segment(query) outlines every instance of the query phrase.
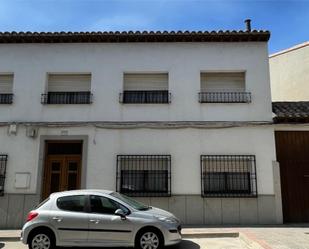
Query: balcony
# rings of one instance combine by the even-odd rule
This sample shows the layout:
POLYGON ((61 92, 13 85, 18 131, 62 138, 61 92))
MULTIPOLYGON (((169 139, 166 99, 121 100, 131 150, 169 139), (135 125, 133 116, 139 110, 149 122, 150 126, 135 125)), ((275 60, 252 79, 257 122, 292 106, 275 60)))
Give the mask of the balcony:
POLYGON ((166 104, 170 103, 171 95, 168 91, 164 90, 163 91, 159 90, 153 90, 151 91, 125 91, 122 93, 120 93, 120 100, 119 98, 120 103, 129 104, 166 104))
POLYGON ((13 102, 13 94, 7 94, 1 93, 0 96, 0 104, 12 104, 13 102))
POLYGON ((44 104, 91 104, 92 102, 92 93, 90 92, 49 92, 41 95, 41 103, 44 104))
POLYGON ((251 93, 249 92, 200 92, 199 95, 199 102, 202 103, 250 103, 251 101, 251 93))

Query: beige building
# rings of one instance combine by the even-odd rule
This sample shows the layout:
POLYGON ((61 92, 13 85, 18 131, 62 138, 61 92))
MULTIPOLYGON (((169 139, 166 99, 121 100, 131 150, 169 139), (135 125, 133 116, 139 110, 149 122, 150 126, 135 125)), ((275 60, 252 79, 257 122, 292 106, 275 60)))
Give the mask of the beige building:
POLYGON ((270 67, 270 71, 272 94, 272 101, 304 101, 309 100, 309 41, 303 43, 271 55, 269 59, 270 67))

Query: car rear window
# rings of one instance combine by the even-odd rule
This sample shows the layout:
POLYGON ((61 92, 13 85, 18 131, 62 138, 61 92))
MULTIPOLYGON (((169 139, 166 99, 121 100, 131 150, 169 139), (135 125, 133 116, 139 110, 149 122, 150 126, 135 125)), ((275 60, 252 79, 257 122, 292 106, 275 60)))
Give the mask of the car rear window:
POLYGON ((62 210, 78 212, 82 212, 86 210, 85 209, 86 199, 84 195, 73 195, 75 196, 71 196, 59 197, 57 200, 57 207, 62 210))

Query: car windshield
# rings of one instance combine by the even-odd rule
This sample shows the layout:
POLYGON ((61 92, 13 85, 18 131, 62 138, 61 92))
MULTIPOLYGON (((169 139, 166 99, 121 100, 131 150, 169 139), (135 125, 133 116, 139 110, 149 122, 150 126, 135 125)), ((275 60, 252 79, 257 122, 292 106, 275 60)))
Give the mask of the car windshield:
POLYGON ((110 194, 110 195, 116 198, 117 198, 137 210, 142 211, 148 210, 152 207, 150 207, 141 203, 137 201, 132 198, 129 197, 116 192, 114 192, 110 194))

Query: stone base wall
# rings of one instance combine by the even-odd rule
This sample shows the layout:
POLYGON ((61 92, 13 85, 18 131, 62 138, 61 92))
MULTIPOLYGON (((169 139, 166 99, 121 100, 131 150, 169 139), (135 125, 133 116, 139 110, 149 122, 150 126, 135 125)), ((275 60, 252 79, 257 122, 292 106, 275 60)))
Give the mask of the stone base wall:
POLYGON ((39 195, 25 194, 5 194, 4 196, 0 196, 0 229, 20 229, 23 225, 25 221, 27 215, 29 211, 30 211, 39 203, 40 199, 39 195))
MULTIPOLYGON (((135 198, 146 204, 168 210, 175 214, 177 217, 181 219, 183 224, 200 225, 243 225, 266 224, 279 224, 283 222, 278 218, 275 195, 261 195, 256 198, 203 198, 198 195, 177 195, 177 196, 157 198, 159 197, 141 198, 135 198)), ((10 229, 21 228, 29 211, 38 204, 40 199, 38 195, 12 194, 6 194, 0 198, 0 229, 10 229)))
POLYGON ((261 195, 256 198, 203 198, 197 195, 181 195, 165 198, 135 198, 138 200, 146 204, 168 210, 182 220, 183 224, 200 225, 237 225, 270 224, 281 224, 282 221, 277 213, 275 195, 261 195))

